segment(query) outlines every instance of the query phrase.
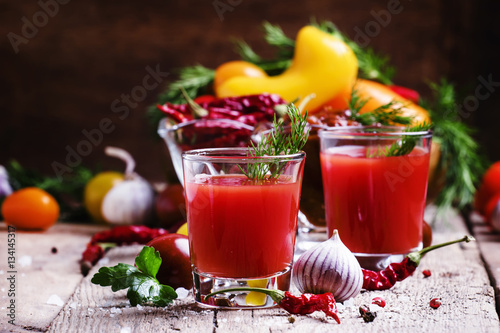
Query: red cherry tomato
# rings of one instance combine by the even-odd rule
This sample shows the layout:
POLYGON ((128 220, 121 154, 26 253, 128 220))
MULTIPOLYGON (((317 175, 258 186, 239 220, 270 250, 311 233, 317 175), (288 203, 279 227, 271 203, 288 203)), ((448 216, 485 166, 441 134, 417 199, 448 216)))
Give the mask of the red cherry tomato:
POLYGON ((181 287, 188 289, 192 288, 193 283, 190 259, 188 238, 186 236, 179 234, 166 234, 158 237, 150 241, 147 245, 160 252, 162 262, 156 277, 161 284, 168 285, 175 289, 181 287))
POLYGON ((173 184, 168 186, 155 198, 155 206, 157 215, 160 223, 158 227, 168 228, 172 226, 181 221, 185 221, 186 203, 185 205, 184 191, 182 185, 178 184, 173 184))
POLYGON ((486 212, 485 213, 486 206, 493 196, 500 193, 500 161, 499 161, 492 164, 485 173, 482 180, 481 184, 476 193, 475 200, 475 207, 478 212, 484 216, 486 212))

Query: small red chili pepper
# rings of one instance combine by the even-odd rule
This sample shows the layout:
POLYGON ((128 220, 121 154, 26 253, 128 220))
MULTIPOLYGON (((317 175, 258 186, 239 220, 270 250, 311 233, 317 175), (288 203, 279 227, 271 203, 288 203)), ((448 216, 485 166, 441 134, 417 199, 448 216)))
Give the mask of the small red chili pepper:
POLYGON ((429 304, 430 306, 431 307, 435 309, 439 308, 441 304, 441 300, 440 302, 439 298, 434 298, 432 299, 431 300, 429 304))
POLYGON ((388 85, 388 86, 392 91, 396 93, 402 97, 407 99, 415 103, 419 102, 420 97, 418 92, 412 89, 401 86, 395 85, 388 85))
POLYGON ((375 304, 383 308, 384 306, 385 308, 386 303, 384 299, 380 297, 376 297, 372 299, 372 304, 375 304))
POLYGON ((424 276, 426 278, 431 276, 431 271, 427 269, 425 270, 423 270, 422 273, 424 276))
POLYGON ((399 263, 392 263, 386 268, 378 272, 362 269, 364 278, 363 283, 363 288, 367 290, 383 290, 391 288, 397 281, 401 281, 413 274, 420 262, 423 256, 427 253, 438 248, 461 242, 469 242, 475 239, 471 236, 464 236, 463 238, 456 240, 431 246, 425 248, 417 252, 410 253, 399 263))
POLYGON ((160 228, 151 228, 144 226, 118 226, 108 230, 96 233, 91 239, 82 255, 81 264, 81 270, 83 275, 87 275, 89 270, 104 256, 105 250, 104 243, 106 243, 106 248, 117 245, 132 244, 145 244, 154 238, 169 232, 167 230, 160 228))
POLYGON ((211 293, 205 296, 204 300, 208 302, 211 297, 217 294, 236 291, 252 291, 264 293, 271 297, 277 305, 291 314, 297 314, 304 315, 312 313, 316 311, 322 311, 328 316, 333 318, 336 322, 340 324, 340 320, 337 314, 337 308, 335 300, 332 293, 318 294, 312 294, 306 293, 299 296, 296 296, 287 291, 275 290, 263 288, 251 287, 243 287, 239 288, 229 288, 211 293))

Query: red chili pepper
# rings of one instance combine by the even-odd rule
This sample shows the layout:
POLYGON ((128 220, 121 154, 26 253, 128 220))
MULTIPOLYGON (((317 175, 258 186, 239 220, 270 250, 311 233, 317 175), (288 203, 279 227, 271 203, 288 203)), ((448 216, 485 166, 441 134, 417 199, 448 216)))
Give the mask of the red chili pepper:
POLYGON ((104 256, 105 250, 101 243, 106 243, 115 245, 134 244, 134 243, 141 244, 145 244, 154 238, 169 232, 167 230, 160 228, 155 229, 144 226, 118 226, 108 230, 96 233, 91 239, 82 255, 81 264, 81 270, 83 275, 87 275, 89 270, 93 266, 104 256))
POLYGON ((388 85, 388 86, 392 91, 396 93, 402 97, 407 99, 413 102, 418 104, 420 97, 418 92, 412 89, 401 86, 395 85, 388 85))
POLYGON ((441 301, 437 298, 433 298, 433 300, 432 298, 429 304, 430 306, 431 307, 435 309, 439 308, 441 304, 441 301))
POLYGON ((429 270, 423 270, 422 273, 424 276, 426 278, 431 276, 431 271, 429 270))
POLYGON ((194 101, 185 93, 187 103, 178 105, 166 103, 157 107, 177 123, 186 123, 179 132, 180 135, 176 135, 176 139, 183 150, 211 147, 247 147, 254 128, 260 123, 271 123, 276 113, 275 107, 287 104, 280 96, 273 94, 263 94, 221 98, 220 99, 204 97, 194 101), (195 119, 199 120, 195 122, 190 122, 195 119))
POLYGON ((413 274, 420 262, 423 256, 427 253, 438 248, 465 241, 468 242, 475 239, 470 236, 464 236, 463 238, 448 242, 427 247, 417 252, 410 253, 399 263, 392 263, 386 268, 380 271, 376 272, 364 269, 362 269, 364 277, 363 288, 367 290, 383 290, 391 288, 397 281, 401 281, 413 274))
POLYGON ((306 293, 299 296, 296 296, 287 291, 275 290, 263 288, 251 287, 243 287, 239 288, 230 288, 217 291, 209 294, 205 296, 204 301, 208 304, 210 304, 210 298, 217 294, 236 291, 254 291, 264 293, 271 297, 277 305, 291 314, 297 314, 304 315, 312 313, 316 311, 322 311, 328 316, 333 318, 336 322, 340 324, 340 320, 337 314, 337 308, 335 300, 332 293, 318 294, 319 295, 306 293))
POLYGON ((375 304, 383 308, 384 306, 385 308, 386 303, 384 299, 380 297, 376 297, 372 299, 372 304, 375 304))
POLYGON ((207 103, 212 101, 216 99, 216 97, 212 95, 203 95, 196 97, 194 100, 194 102, 200 105, 204 104, 202 103, 207 103))

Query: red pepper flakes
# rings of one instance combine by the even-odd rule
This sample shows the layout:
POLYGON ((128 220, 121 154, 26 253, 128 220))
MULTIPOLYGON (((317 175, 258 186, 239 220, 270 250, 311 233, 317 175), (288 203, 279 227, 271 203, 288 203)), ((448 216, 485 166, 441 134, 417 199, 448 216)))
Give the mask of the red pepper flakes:
POLYGON ((434 298, 432 299, 431 300, 429 304, 430 306, 431 307, 435 309, 439 308, 441 304, 441 300, 440 302, 439 298, 434 298))
POLYGON ((426 278, 431 276, 431 271, 427 269, 425 270, 423 270, 422 273, 424 276, 426 278))
POLYGON ((372 299, 372 304, 375 304, 383 308, 385 307, 386 303, 384 299, 380 297, 376 297, 372 299))

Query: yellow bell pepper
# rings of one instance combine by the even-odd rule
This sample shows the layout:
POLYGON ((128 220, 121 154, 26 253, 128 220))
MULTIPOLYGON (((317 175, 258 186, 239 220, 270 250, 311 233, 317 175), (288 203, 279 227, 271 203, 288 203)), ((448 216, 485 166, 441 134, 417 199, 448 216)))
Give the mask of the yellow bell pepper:
POLYGON ((305 105, 304 110, 314 110, 331 99, 344 89, 353 85, 357 76, 358 66, 357 59, 350 47, 339 39, 313 26, 305 26, 297 34, 294 58, 290 67, 280 75, 259 77, 250 77, 240 74, 225 80, 222 84, 214 86, 217 97, 224 97, 266 93, 276 93, 289 102, 299 99, 297 106, 307 96, 313 94, 316 96, 305 105))

